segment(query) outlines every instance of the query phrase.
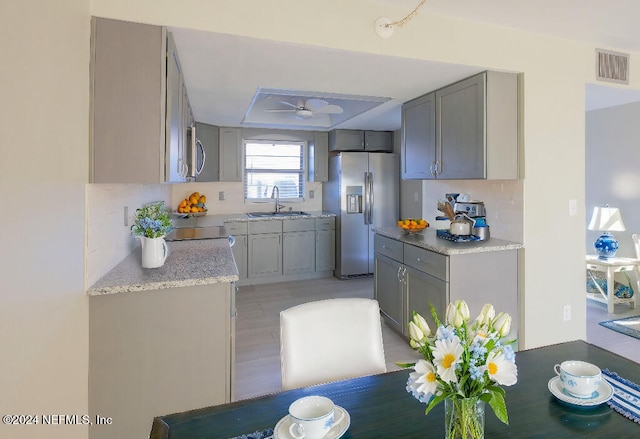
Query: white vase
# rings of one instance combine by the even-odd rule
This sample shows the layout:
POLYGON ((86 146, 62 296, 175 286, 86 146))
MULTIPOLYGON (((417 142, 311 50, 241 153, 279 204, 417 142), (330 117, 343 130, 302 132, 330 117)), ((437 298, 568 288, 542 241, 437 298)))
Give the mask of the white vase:
POLYGON ((145 268, 157 268, 162 266, 166 260, 169 252, 164 237, 152 238, 137 236, 141 239, 142 267, 145 268))

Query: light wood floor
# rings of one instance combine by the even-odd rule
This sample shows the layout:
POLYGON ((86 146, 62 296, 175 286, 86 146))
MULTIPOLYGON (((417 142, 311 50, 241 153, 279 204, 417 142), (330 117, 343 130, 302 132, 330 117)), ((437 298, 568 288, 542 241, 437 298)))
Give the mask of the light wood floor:
MULTIPOLYGON (((339 281, 334 278, 319 279, 310 281, 290 282, 240 287, 236 299, 238 315, 236 323, 236 385, 235 394, 236 400, 244 399, 279 392, 281 388, 279 360, 279 314, 281 310, 306 302, 328 298, 347 297, 358 297, 373 298, 373 277, 339 281)), ((640 309, 631 310, 628 305, 616 305, 616 314, 607 314, 606 305, 587 300, 587 341, 640 363, 640 340, 621 334, 598 325, 598 322, 640 314, 640 309)), ((410 348, 405 340, 383 324, 383 339, 388 371, 399 369, 394 363, 415 361, 419 356, 410 348)))
MULTIPOLYGON (((235 298, 238 315, 236 323, 236 383, 235 396, 237 400, 278 392, 281 388, 279 353, 279 315, 280 311, 302 303, 329 298, 354 297, 373 298, 373 277, 368 277, 340 281, 334 278, 328 278, 309 281, 279 283, 240 287, 235 298)), ((419 357, 402 338, 383 324, 383 341, 388 371, 399 369, 395 362, 410 362, 419 357)))

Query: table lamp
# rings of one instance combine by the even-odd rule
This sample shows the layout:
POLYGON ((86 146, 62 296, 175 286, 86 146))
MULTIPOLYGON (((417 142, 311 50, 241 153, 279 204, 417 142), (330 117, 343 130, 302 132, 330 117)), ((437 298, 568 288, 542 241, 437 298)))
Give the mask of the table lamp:
POLYGON ((594 207, 593 214, 588 229, 603 232, 601 236, 595 241, 594 246, 596 254, 602 259, 614 258, 618 248, 618 242, 610 232, 615 231, 626 231, 618 208, 612 208, 607 205, 604 207, 598 206, 594 207))

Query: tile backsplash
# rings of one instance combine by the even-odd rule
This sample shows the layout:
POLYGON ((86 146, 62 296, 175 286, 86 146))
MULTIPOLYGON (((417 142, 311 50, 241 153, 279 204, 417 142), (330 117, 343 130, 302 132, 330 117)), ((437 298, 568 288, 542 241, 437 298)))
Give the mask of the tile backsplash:
POLYGON ((422 184, 423 195, 422 208, 424 218, 430 221, 436 216, 444 215, 437 210, 437 201, 445 198, 445 193, 465 193, 470 195, 470 199, 484 202, 487 214, 486 218, 489 225, 491 237, 523 243, 523 223, 524 205, 523 200, 524 180, 424 180, 422 184))
POLYGON ((92 285, 127 256, 139 243, 131 234, 130 229, 132 216, 137 208, 147 203, 155 201, 164 201, 169 205, 171 201, 171 185, 144 185, 88 184, 85 191, 87 211, 86 218, 86 229, 85 282, 87 288, 92 285), (128 216, 125 223, 125 205, 128 209, 128 216))

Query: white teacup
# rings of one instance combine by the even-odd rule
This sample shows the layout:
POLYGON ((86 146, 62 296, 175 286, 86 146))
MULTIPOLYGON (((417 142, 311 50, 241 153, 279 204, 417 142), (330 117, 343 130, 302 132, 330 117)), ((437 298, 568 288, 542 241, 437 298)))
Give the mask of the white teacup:
POLYGON ((586 398, 591 397, 598 388, 602 380, 600 368, 593 364, 582 361, 570 360, 555 365, 554 370, 559 376, 564 390, 571 395, 578 398, 586 398))
POLYGON ((307 396, 294 401, 289 408, 289 413, 292 422, 289 429, 290 435, 296 439, 323 439, 331 429, 342 421, 344 414, 340 411, 336 420, 335 404, 328 398, 321 396, 307 396))

